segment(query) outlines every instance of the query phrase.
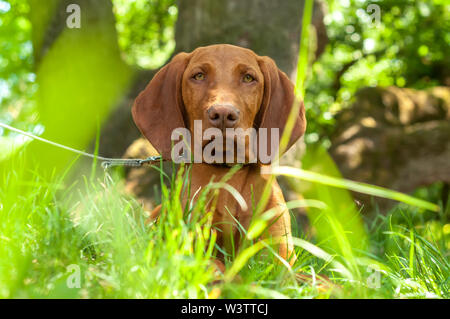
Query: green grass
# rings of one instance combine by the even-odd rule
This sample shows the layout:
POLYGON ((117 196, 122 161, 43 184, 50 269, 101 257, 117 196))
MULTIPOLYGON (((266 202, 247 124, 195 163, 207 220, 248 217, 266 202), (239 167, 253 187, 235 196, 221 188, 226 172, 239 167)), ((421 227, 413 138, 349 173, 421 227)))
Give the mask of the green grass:
MULTIPOLYGON (((8 166, 3 165, 0 187, 0 298, 206 298, 210 297, 229 298, 449 298, 449 269, 448 254, 450 230, 443 212, 434 213, 403 205, 398 206, 385 215, 380 213, 376 219, 363 222, 368 237, 365 251, 351 246, 347 231, 342 231, 342 221, 334 218, 335 229, 330 239, 339 241, 349 250, 341 252, 330 250, 313 236, 308 237, 297 230, 296 249, 298 259, 292 268, 281 263, 269 241, 248 240, 245 250, 236 251, 236 258, 228 258, 225 276, 214 273, 215 233, 210 214, 205 208, 205 204, 214 198, 215 185, 201 193, 197 204, 189 211, 182 208, 178 199, 187 186, 181 175, 173 176, 170 188, 162 187, 163 210, 159 221, 151 225, 144 225, 145 213, 135 200, 124 194, 122 181, 119 175, 100 174, 100 179, 80 177, 75 184, 66 185, 63 178, 55 177, 45 181, 35 173, 26 175, 20 153, 8 166), (338 286, 333 289, 295 280, 297 274, 326 275, 338 286), (73 273, 73 264, 80 268, 81 288, 70 288, 67 283, 73 273)), ((292 203, 291 207, 312 205, 318 209, 326 209, 319 201, 305 201, 292 203)))

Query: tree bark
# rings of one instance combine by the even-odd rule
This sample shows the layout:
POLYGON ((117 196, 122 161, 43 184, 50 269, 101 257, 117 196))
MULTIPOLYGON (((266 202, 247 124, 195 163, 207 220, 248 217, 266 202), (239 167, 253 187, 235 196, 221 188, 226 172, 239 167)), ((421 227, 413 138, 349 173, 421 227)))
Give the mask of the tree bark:
POLYGON ((295 68, 297 58, 303 8, 303 1, 293 0, 284 1, 282 6, 275 1, 255 0, 249 0, 245 1, 237 0, 224 1, 220 0, 194 0, 190 1, 179 1, 179 16, 176 28, 176 52, 184 51, 189 52, 198 47, 213 44, 225 43, 232 44, 251 49, 258 54, 271 56, 277 63, 280 68, 288 74, 292 73, 295 68))

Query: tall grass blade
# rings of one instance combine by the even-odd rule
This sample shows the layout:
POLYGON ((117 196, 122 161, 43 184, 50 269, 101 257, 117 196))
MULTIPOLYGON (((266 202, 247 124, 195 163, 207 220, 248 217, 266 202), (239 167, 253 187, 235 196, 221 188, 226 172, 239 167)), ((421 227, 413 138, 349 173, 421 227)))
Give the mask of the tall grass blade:
POLYGON ((281 175, 288 176, 312 182, 340 188, 348 189, 353 191, 375 196, 394 200, 406 203, 407 204, 425 209, 437 212, 439 211, 439 206, 435 204, 398 192, 381 187, 360 182, 357 182, 346 179, 337 178, 314 172, 302 170, 302 169, 284 166, 279 166, 274 168, 273 166, 272 173, 276 175, 281 175))

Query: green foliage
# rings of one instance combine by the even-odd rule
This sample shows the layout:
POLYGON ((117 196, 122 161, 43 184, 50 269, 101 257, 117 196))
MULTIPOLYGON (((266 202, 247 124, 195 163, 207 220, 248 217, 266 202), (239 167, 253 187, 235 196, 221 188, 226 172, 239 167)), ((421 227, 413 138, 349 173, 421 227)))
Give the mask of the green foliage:
POLYGON ((119 43, 121 48, 125 54, 126 61, 130 64, 135 64, 147 68, 156 68, 162 65, 169 57, 173 51, 175 46, 174 35, 174 27, 177 16, 177 8, 175 0, 138 0, 134 1, 120 0, 113 0, 119 36, 119 43))
MULTIPOLYGON (((33 102, 32 98, 36 90, 35 75, 33 72, 33 55, 31 39, 31 24, 27 16, 29 9, 27 2, 22 0, 2 0, 0 3, 0 120, 7 123, 18 122, 22 128, 28 129, 33 127, 33 123, 36 119, 31 113, 33 106, 33 102)), ((2 135, 2 129, 0 129, 0 135, 2 135)))
POLYGON ((447 53, 450 42, 450 10, 447 2, 442 0, 424 1, 365 1, 347 0, 330 2, 329 12, 325 19, 329 41, 326 51, 313 66, 306 93, 307 116, 309 123, 306 141, 312 143, 324 137, 330 136, 333 130, 333 116, 335 112, 351 103, 355 92, 363 86, 386 86, 395 85, 401 87, 423 88, 438 85, 449 85, 450 73, 450 58, 447 53), (367 10, 370 4, 377 4, 380 9, 380 22, 376 23, 371 16, 373 12, 367 10))

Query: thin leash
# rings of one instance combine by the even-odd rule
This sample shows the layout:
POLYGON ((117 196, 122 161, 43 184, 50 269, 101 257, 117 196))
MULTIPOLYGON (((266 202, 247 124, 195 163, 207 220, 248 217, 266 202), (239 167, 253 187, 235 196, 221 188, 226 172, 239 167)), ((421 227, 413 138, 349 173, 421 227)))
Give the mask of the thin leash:
POLYGON ((54 146, 63 149, 76 153, 83 156, 102 161, 102 166, 105 170, 116 166, 139 167, 143 166, 145 164, 152 164, 160 161, 162 157, 160 156, 151 156, 145 159, 118 159, 110 158, 99 156, 82 151, 39 137, 35 135, 7 125, 0 122, 0 126, 6 129, 20 134, 28 137, 54 146))

